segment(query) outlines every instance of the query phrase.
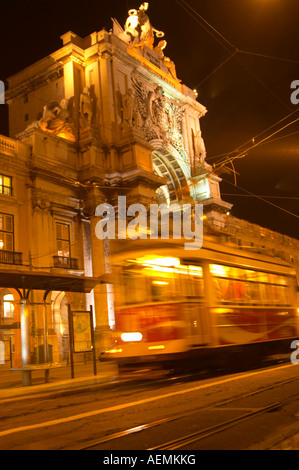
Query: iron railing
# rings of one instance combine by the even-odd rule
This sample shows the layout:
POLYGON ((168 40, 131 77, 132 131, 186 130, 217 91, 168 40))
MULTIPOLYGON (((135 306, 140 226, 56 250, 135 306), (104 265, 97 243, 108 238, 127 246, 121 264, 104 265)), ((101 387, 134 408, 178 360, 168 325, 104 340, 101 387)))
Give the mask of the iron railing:
POLYGON ((53 256, 54 263, 54 267, 60 268, 77 270, 79 269, 78 264, 78 259, 74 258, 58 256, 53 256))
POLYGON ((17 252, 2 250, 0 248, 0 263, 7 264, 22 265, 22 254, 21 252, 17 252))

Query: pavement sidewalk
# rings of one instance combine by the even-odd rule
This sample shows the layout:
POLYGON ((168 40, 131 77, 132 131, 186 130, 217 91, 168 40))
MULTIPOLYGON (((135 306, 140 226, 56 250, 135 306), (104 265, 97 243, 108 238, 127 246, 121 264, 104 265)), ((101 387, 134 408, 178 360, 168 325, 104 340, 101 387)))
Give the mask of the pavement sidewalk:
POLYGON ((93 364, 79 364, 74 366, 74 379, 71 378, 71 366, 64 366, 50 370, 49 377, 49 383, 45 383, 44 371, 38 370, 32 372, 32 386, 22 386, 22 372, 8 369, 0 369, 0 401, 10 399, 29 397, 34 395, 59 393, 61 394, 74 393, 79 390, 86 389, 114 381, 118 378, 118 370, 116 364, 97 362, 97 375, 94 375, 93 364))

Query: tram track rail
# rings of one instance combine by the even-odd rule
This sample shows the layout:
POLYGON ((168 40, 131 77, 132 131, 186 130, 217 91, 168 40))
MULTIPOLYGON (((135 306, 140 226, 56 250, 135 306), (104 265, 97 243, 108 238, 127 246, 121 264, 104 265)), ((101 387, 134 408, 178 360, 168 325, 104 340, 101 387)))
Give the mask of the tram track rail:
MULTIPOLYGON (((278 387, 286 385, 299 380, 299 376, 294 378, 288 379, 265 386, 251 392, 235 395, 231 398, 214 403, 204 407, 196 408, 190 411, 167 417, 154 421, 146 423, 95 439, 87 443, 83 443, 74 447, 70 450, 91 450, 108 442, 114 441, 125 438, 133 434, 145 432, 153 428, 182 419, 195 414, 213 410, 221 410, 221 408, 240 400, 254 396, 278 387)), ((283 400, 271 403, 263 407, 253 408, 241 415, 223 422, 203 429, 198 431, 178 438, 147 449, 145 450, 172 450, 179 449, 190 444, 205 439, 222 432, 244 421, 269 412, 274 411, 291 402, 298 400, 298 394, 283 400)), ((240 412, 245 408, 239 408, 240 412)))
POLYGON ((184 436, 174 440, 168 442, 158 446, 147 449, 148 450, 176 450, 196 442, 200 440, 206 439, 214 435, 224 431, 236 425, 245 420, 268 412, 273 411, 293 401, 298 400, 298 395, 289 399, 273 403, 267 406, 259 408, 245 414, 224 422, 184 436))

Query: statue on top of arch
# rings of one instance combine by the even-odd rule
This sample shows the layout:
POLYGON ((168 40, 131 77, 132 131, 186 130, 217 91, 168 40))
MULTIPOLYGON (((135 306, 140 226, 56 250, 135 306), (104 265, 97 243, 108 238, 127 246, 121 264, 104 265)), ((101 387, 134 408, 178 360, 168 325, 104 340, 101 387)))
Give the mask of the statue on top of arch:
POLYGON ((148 2, 145 2, 140 5, 139 10, 131 9, 128 13, 129 15, 127 19, 125 24, 125 28, 124 32, 119 35, 120 39, 137 47, 143 47, 144 45, 152 49, 153 49, 155 36, 154 35, 155 33, 158 38, 164 37, 164 33, 154 28, 151 24, 148 16, 146 12, 149 6, 148 2))
POLYGON ((135 48, 143 49, 145 46, 153 50, 162 64, 162 69, 171 75, 171 77, 180 82, 176 74, 176 70, 174 62, 170 60, 170 58, 165 56, 163 51, 168 43, 164 40, 160 40, 156 46, 154 46, 155 36, 158 38, 164 38, 164 32, 157 30, 151 24, 147 12, 149 6, 148 2, 144 2, 140 6, 138 10, 132 9, 128 11, 128 17, 125 24, 124 29, 120 26, 116 19, 113 19, 114 23, 114 32, 119 38, 135 48))

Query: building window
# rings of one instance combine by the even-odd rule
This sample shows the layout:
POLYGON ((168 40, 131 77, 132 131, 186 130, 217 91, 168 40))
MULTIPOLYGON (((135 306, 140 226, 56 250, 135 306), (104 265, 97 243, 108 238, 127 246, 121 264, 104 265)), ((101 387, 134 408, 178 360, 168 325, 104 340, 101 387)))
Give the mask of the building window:
POLYGON ((62 223, 58 223, 57 221, 56 226, 56 234, 57 248, 57 252, 58 256, 63 257, 67 257, 68 259, 71 255, 70 244, 70 227, 68 224, 62 223))
POLYGON ((12 178, 8 176, 2 175, 0 175, 0 194, 10 195, 11 197, 12 193, 12 178))
POLYGON ((4 317, 6 317, 10 318, 14 317, 14 303, 13 305, 14 298, 12 294, 7 294, 3 296, 3 307, 4 317))
POLYGON ((0 213, 0 250, 3 250, 13 252, 14 250, 14 223, 13 216, 11 215, 0 213))

